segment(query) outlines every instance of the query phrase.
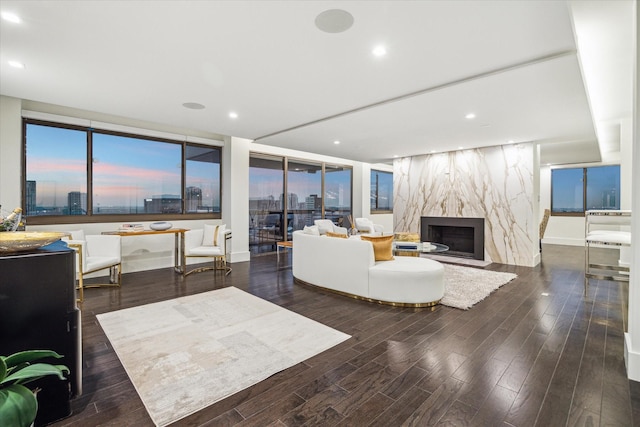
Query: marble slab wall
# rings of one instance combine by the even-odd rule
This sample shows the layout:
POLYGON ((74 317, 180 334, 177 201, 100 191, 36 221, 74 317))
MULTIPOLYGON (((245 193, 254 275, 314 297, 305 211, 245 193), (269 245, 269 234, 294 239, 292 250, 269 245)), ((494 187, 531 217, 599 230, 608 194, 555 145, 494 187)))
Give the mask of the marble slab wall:
POLYGON ((467 217, 485 218, 485 260, 506 264, 533 266, 538 246, 538 227, 534 209, 534 144, 517 144, 418 156, 394 160, 394 231, 420 232, 420 216, 467 217))

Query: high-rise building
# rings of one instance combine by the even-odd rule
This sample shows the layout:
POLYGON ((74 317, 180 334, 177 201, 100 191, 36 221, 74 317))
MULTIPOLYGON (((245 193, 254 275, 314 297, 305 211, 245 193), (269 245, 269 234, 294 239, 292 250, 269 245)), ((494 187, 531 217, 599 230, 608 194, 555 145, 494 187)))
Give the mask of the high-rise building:
MULTIPOLYGON (((288 193, 287 208, 289 210, 296 210, 300 209, 298 195, 295 193, 288 193)), ((280 197, 280 209, 283 209, 284 205, 284 196, 281 192, 280 197)))
POLYGON ((36 181, 30 180, 26 181, 26 188, 25 209, 25 213, 27 216, 32 215, 37 215, 36 196, 36 190, 37 188, 36 181))
POLYGON ((311 195, 305 198, 305 205, 307 210, 320 210, 322 207, 322 198, 318 197, 318 195, 316 194, 311 194, 311 195))
POLYGON ((203 210, 202 195, 202 189, 198 187, 190 186, 185 189, 186 208, 186 212, 198 212, 203 210))
POLYGON ((150 198, 145 198, 144 203, 144 209, 145 213, 182 213, 181 203, 182 201, 179 195, 166 195, 155 195, 150 198))
POLYGON ((77 191, 73 191, 68 193, 68 209, 69 215, 83 215, 87 214, 87 194, 77 191))

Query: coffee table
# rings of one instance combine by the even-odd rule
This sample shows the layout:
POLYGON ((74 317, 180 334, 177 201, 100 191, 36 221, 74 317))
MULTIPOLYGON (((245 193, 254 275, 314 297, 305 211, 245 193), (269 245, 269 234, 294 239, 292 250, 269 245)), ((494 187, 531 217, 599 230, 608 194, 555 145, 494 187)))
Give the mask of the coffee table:
POLYGON ((430 242, 428 246, 420 242, 415 242, 394 241, 392 247, 394 256, 409 256, 418 257, 422 253, 439 253, 448 251, 449 247, 446 245, 438 243, 430 242), (417 245, 415 249, 411 248, 401 248, 397 246, 417 245))

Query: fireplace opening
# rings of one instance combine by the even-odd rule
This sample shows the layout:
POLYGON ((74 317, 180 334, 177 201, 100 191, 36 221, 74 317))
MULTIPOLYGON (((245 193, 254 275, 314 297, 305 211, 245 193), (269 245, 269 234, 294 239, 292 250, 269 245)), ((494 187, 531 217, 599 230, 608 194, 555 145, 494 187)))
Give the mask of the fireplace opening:
POLYGON ((441 242, 449 247, 448 255, 454 255, 468 257, 474 253, 474 235, 472 227, 460 227, 438 226, 433 225, 429 227, 430 241, 441 242))
POLYGON ((442 217, 421 217, 421 240, 444 244, 450 248, 446 255, 476 259, 479 260, 484 260, 484 218, 442 217))

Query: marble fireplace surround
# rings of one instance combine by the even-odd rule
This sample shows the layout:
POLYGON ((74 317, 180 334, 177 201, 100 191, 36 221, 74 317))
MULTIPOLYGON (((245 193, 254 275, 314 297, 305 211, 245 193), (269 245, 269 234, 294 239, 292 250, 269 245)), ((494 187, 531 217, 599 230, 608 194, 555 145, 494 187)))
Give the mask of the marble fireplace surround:
POLYGON ((497 263, 526 266, 535 266, 539 261, 538 240, 537 197, 534 191, 534 179, 537 162, 534 145, 530 143, 515 144, 464 150, 452 152, 428 154, 394 160, 394 231, 420 233, 421 218, 426 216, 437 217, 457 217, 484 218, 485 225, 484 242, 484 260, 497 263))

